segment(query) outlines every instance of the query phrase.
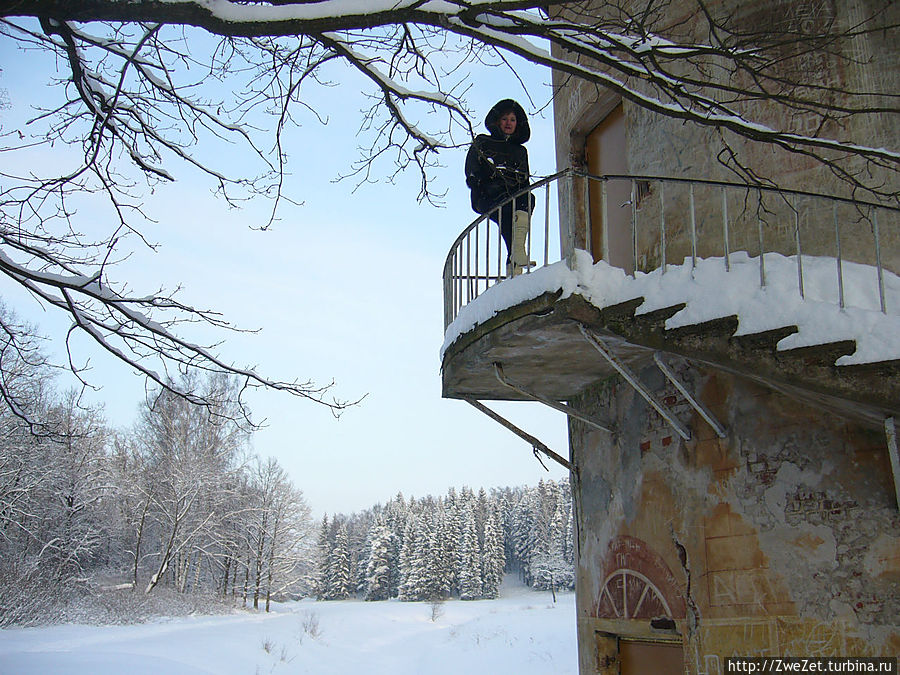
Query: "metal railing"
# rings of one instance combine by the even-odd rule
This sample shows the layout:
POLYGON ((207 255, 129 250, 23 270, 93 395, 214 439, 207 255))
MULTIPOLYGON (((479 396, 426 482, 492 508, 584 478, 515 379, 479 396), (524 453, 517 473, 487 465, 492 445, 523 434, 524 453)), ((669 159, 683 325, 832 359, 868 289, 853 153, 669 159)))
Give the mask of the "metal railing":
MULTIPOLYGON (((537 267, 557 262, 577 245, 590 251, 592 243, 603 248, 594 258, 603 258, 627 272, 665 270, 672 260, 689 260, 695 268, 699 258, 721 257, 730 272, 733 254, 740 249, 758 257, 760 286, 766 286, 765 254, 776 253, 796 257, 798 293, 805 298, 804 255, 834 257, 840 308, 845 307, 844 266, 846 259, 874 266, 873 291, 877 292, 881 311, 886 313, 882 232, 887 232, 893 245, 888 267, 897 271, 900 208, 808 192, 717 181, 638 175, 599 175, 568 169, 538 180, 505 204, 527 194, 536 196, 526 248, 530 260, 537 258, 537 267), (621 223, 618 250, 608 239, 615 218, 621 223), (568 230, 560 234, 557 211, 567 214, 568 230), (601 229, 592 237, 592 225, 601 229), (556 188, 556 200, 550 193, 556 188)), ((443 271, 445 329, 458 316, 459 310, 492 286, 506 279, 506 252, 498 224, 500 207, 475 219, 461 233, 450 248, 443 271)))

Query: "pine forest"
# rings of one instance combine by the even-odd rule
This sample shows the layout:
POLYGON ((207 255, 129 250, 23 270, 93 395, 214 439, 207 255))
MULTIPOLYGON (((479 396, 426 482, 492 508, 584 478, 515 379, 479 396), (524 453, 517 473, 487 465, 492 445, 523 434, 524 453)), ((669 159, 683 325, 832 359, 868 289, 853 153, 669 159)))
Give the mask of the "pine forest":
POLYGON ((474 491, 465 487, 458 493, 453 488, 442 498, 405 499, 401 493, 386 504, 352 516, 324 517, 320 527, 318 545, 320 553, 318 597, 328 600, 359 596, 371 601, 396 597, 402 600, 481 599, 497 598, 504 573, 516 573, 525 584, 542 590, 574 589, 572 507, 568 481, 541 481, 537 486, 474 491))

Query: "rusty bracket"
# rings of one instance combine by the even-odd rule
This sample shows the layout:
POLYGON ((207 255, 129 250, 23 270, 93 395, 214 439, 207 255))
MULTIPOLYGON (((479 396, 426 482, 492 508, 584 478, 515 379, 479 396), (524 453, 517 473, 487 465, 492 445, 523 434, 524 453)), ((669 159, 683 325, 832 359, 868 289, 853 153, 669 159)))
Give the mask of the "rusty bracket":
POLYGON ((506 377, 503 371, 502 365, 498 362, 493 363, 496 377, 501 383, 526 397, 544 404, 569 416, 580 420, 596 428, 609 433, 616 433, 609 423, 599 421, 569 405, 547 398, 534 392, 528 390, 506 377))

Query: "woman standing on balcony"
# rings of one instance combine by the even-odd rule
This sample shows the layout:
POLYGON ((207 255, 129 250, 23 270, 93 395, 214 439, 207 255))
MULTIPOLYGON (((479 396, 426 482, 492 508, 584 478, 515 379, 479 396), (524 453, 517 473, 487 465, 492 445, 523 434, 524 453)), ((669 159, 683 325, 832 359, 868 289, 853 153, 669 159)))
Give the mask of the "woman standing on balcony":
POLYGON ((465 165, 466 182, 471 191, 472 209, 481 214, 489 213, 491 220, 497 222, 508 251, 507 262, 507 276, 517 275, 527 266, 534 265, 528 259, 525 246, 530 224, 530 214, 534 205, 534 197, 528 193, 512 198, 519 192, 527 188, 530 180, 527 151, 523 144, 530 139, 530 127, 524 109, 513 99, 503 99, 493 106, 486 116, 485 123, 490 135, 480 134, 475 138, 468 152, 465 165))

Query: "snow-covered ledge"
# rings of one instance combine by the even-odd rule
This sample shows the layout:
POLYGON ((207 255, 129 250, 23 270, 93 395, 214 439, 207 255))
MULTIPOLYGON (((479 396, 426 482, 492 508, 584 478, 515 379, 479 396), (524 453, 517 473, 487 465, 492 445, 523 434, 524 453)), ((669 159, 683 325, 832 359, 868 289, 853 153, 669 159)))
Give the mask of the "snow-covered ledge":
POLYGON ((496 284, 463 307, 446 331, 440 358, 459 337, 504 310, 546 293, 562 291, 561 299, 576 293, 600 309, 642 296, 645 300, 636 313, 643 314, 684 302, 686 307, 666 320, 667 330, 734 315, 740 319, 736 335, 748 335, 796 324, 798 331, 777 342, 779 351, 845 340, 856 341, 856 353, 838 358, 837 366, 900 360, 900 276, 883 271, 886 312, 881 311, 876 267, 843 261, 842 265, 845 308, 840 308, 835 258, 804 256, 802 260, 804 297, 799 293, 796 257, 765 253, 766 286, 759 286, 759 259, 742 252, 730 254, 730 271, 726 271, 724 258, 699 259, 695 268, 689 261, 632 277, 604 262, 593 263, 588 251, 575 251, 571 268, 563 261, 496 284))

